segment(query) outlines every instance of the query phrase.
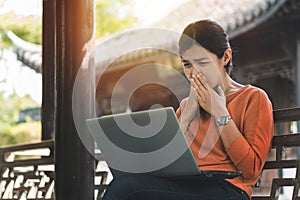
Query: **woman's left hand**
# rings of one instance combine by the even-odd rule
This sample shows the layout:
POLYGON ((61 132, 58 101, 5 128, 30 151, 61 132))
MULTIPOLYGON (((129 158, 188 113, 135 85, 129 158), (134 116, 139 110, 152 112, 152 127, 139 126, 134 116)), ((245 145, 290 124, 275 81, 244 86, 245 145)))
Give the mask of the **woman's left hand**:
POLYGON ((206 81, 204 76, 200 73, 196 75, 194 75, 191 79, 191 85, 193 89, 196 98, 200 106, 210 114, 216 118, 217 119, 222 116, 227 115, 228 113, 226 106, 226 98, 223 90, 221 86, 219 85, 217 86, 216 91, 210 87, 206 81))

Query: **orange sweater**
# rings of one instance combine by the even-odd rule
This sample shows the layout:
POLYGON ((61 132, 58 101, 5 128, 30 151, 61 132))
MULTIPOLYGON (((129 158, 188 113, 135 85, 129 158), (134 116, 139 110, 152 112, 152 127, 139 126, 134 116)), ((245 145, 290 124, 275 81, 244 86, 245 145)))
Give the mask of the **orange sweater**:
MULTIPOLYGON (((217 138, 216 143, 212 146, 204 157, 199 156, 199 152, 203 145, 204 138, 209 144, 209 139, 205 138, 207 133, 211 118, 208 114, 200 114, 200 118, 194 119, 190 124, 190 131, 196 133, 195 139, 191 142, 191 148, 197 162, 201 169, 208 170, 239 171, 243 172, 242 176, 228 180, 227 181, 242 189, 251 197, 253 187, 257 181, 270 149, 274 126, 273 122, 272 105, 265 92, 260 89, 253 86, 248 85, 235 92, 231 93, 226 96, 226 100, 227 108, 232 118, 242 135, 233 142, 229 148, 225 149, 220 137, 217 138)), ((187 99, 184 99, 176 112, 179 119, 187 99)), ((210 127, 209 134, 217 133, 217 128, 214 123, 210 127)))

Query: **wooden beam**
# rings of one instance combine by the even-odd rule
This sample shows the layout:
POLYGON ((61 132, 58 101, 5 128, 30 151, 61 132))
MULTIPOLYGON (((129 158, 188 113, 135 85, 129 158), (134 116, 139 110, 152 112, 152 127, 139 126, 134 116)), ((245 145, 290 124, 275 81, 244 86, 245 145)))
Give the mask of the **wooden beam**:
MULTIPOLYGON (((295 68, 296 74, 295 93, 296 98, 295 99, 295 106, 300 107, 300 30, 298 27, 296 35, 297 33, 296 50, 296 63, 295 68)), ((300 130, 300 121, 298 121, 297 123, 297 127, 298 133, 300 130)), ((297 156, 299 160, 300 157, 300 150, 298 147, 297 152, 297 156)), ((296 23, 297 24, 300 22, 296 23)))
MULTIPOLYGON (((87 42, 91 40, 93 36, 94 24, 94 0, 56 0, 56 46, 56 96, 57 96, 55 117, 55 167, 56 175, 55 190, 56 200, 77 199, 94 199, 94 193, 95 159, 88 151, 80 138, 76 128, 73 116, 72 104, 73 100, 72 94, 74 84, 84 56, 86 52, 84 48, 87 42)), ((80 108, 83 114, 88 110, 92 110, 94 96, 86 94, 94 92, 88 88, 81 97, 83 102, 80 108)), ((90 143, 94 143, 91 138, 86 138, 90 143)), ((82 88, 84 88, 84 84, 91 84, 87 81, 86 83, 83 82, 82 88)))
POLYGON ((55 88, 54 82, 55 76, 54 72, 55 66, 55 7, 55 0, 48 0, 43 2, 43 9, 42 44, 42 71, 41 69, 42 77, 42 106, 41 111, 42 133, 42 140, 54 139, 54 122, 55 88))
POLYGON ((278 109, 273 111, 274 119, 275 122, 277 123, 281 122, 298 121, 300 117, 300 107, 292 107, 294 108, 290 108, 278 109))
POLYGON ((299 29, 298 29, 296 45, 296 86, 295 84, 296 92, 295 90, 296 97, 296 101, 295 105, 296 107, 300 107, 300 33, 299 29))

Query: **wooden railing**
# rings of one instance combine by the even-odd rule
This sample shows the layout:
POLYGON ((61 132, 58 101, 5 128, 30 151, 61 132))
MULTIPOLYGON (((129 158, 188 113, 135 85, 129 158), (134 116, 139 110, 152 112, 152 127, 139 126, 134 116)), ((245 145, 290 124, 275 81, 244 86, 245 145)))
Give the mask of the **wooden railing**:
POLYGON ((0 170, 1 174, 0 181, 0 199, 54 199, 54 182, 55 178, 54 165, 54 141, 43 141, 45 142, 38 143, 19 145, 1 148, 0 151, 0 170))
MULTIPOLYGON (((35 199, 41 200, 48 199, 54 199, 55 170, 54 157, 54 140, 49 140, 37 143, 18 145, 0 148, 0 199, 20 199, 24 200, 35 199)), ((104 171, 96 167, 95 172, 95 178, 96 182, 94 188, 96 194, 95 199, 101 199, 102 196, 106 188, 108 171, 104 171)))
MULTIPOLYGON (((275 170, 277 172, 283 169, 295 169, 295 174, 291 177, 284 177, 280 174, 278 177, 272 178, 272 182, 269 194, 267 195, 256 195, 251 198, 254 200, 273 200, 278 199, 281 192, 282 188, 288 186, 293 187, 291 197, 292 200, 300 199, 298 196, 300 184, 300 160, 299 156, 297 152, 300 146, 300 136, 299 129, 297 133, 290 133, 290 129, 288 132, 277 132, 272 141, 272 150, 275 154, 274 159, 269 160, 265 163, 263 173, 267 173, 267 171, 275 170), (287 155, 288 148, 294 154, 292 157, 287 155)), ((290 108, 288 109, 274 110, 274 119, 275 125, 282 123, 290 123, 300 121, 300 108, 290 108)), ((288 124, 289 128, 290 124, 288 124)))

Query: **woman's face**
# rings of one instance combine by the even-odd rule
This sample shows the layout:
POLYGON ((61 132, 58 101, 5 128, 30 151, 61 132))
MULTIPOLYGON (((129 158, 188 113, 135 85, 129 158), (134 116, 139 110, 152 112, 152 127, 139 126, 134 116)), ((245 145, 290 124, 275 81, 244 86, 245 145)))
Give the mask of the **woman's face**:
POLYGON ((195 75, 196 75, 200 73, 206 78, 206 82, 213 88, 217 87, 217 86, 222 84, 222 76, 224 76, 225 75, 224 66, 222 62, 222 59, 220 59, 214 54, 208 51, 204 48, 198 45, 194 44, 190 48, 183 53, 181 58, 183 65, 184 70, 186 77, 190 80, 194 74, 195 75))

